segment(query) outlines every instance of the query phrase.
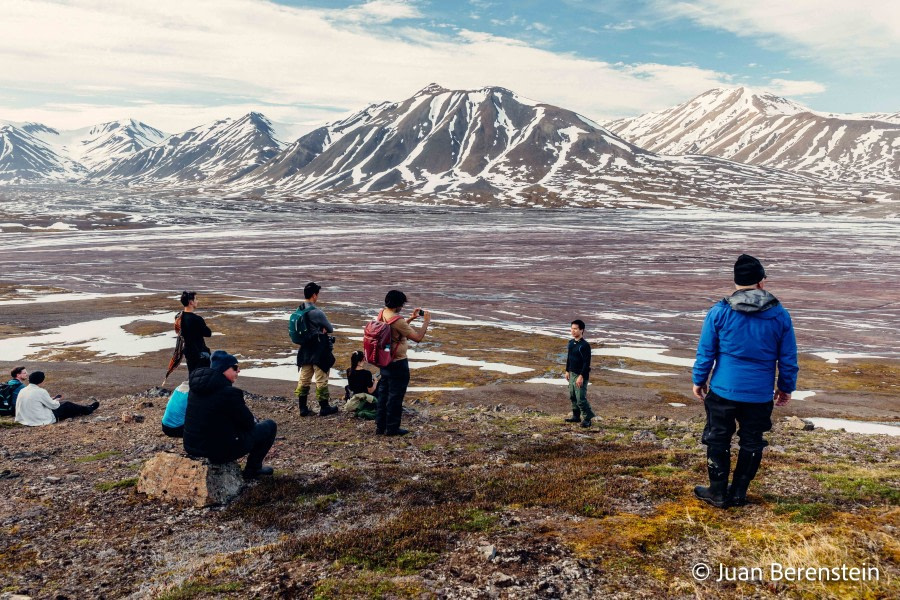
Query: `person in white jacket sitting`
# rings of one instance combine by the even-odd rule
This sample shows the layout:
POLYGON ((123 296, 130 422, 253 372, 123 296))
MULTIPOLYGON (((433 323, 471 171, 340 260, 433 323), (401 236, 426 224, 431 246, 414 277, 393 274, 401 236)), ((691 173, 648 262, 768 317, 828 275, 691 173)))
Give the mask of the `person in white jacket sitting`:
POLYGON ((52 398, 46 390, 41 387, 45 379, 44 372, 36 371, 28 375, 29 385, 20 391, 17 399, 15 421, 28 426, 37 426, 48 425, 64 419, 92 414, 99 406, 99 402, 94 401, 91 405, 85 406, 66 401, 61 403, 62 395, 52 398))

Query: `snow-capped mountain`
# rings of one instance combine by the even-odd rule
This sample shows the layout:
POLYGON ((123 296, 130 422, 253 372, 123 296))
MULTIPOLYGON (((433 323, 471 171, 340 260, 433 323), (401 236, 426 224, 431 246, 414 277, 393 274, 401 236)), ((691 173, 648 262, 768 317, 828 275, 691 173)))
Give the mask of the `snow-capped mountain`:
POLYGON ((527 100, 502 87, 455 92, 432 84, 403 102, 375 104, 346 119, 312 131, 295 142, 271 162, 234 185, 245 191, 328 197, 337 193, 360 201, 386 194, 420 199, 440 197, 441 201, 496 202, 509 204, 667 206, 769 203, 847 199, 860 196, 860 191, 837 190, 814 178, 703 156, 660 156, 625 141, 597 124, 569 110, 527 100))
POLYGON ((126 158, 103 164, 91 172, 89 180, 96 183, 111 182, 134 184, 153 183, 183 184, 205 182, 226 183, 246 175, 272 159, 283 149, 284 144, 275 138, 270 122, 260 113, 249 113, 238 119, 227 118, 174 135, 155 145, 146 148, 126 158))
POLYGON ((845 115, 815 112, 799 104, 772 94, 757 92, 744 87, 733 89, 712 89, 682 104, 665 110, 608 123, 607 128, 631 142, 654 152, 669 154, 702 154, 720 157, 748 164, 761 165, 846 182, 900 184, 900 120, 896 114, 845 115))
POLYGON ((139 121, 129 119, 114 121, 76 130, 60 132, 56 144, 61 147, 64 153, 90 170, 95 169, 110 162, 128 157, 165 139, 167 134, 139 121))
POLYGON ((109 162, 127 157, 164 139, 168 135, 138 120, 115 121, 74 130, 58 130, 39 123, 22 123, 0 122, 4 125, 25 133, 27 137, 20 134, 7 136, 10 154, 40 156, 43 167, 37 168, 32 163, 18 163, 23 170, 20 174, 10 165, 6 173, 7 181, 38 181, 42 179, 63 180, 82 176, 88 171, 109 162), (42 177, 39 173, 47 173, 48 177, 42 177))
POLYGON ((28 123, 21 128, 11 124, 0 125, 0 182, 11 183, 57 182, 74 180, 83 176, 86 170, 83 166, 58 153, 56 148, 29 132, 29 130, 38 135, 54 135, 56 131, 41 125, 28 123))

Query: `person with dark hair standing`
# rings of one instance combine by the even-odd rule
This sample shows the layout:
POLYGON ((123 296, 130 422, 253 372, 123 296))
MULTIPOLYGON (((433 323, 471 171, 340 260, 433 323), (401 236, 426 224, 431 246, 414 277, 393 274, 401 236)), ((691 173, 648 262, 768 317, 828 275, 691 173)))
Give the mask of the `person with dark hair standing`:
POLYGON ((307 336, 299 347, 297 356, 298 376, 298 385, 295 390, 301 417, 313 414, 308 407, 308 395, 313 382, 316 386, 316 398, 320 407, 319 416, 328 416, 338 412, 338 408, 330 405, 330 396, 328 384, 329 372, 335 361, 332 349, 332 341, 329 336, 335 330, 323 311, 315 306, 322 287, 311 281, 304 288, 305 302, 300 304, 298 310, 305 311, 303 318, 307 321, 307 336))
POLYGON ((796 386, 798 368, 796 338, 789 313, 774 296, 764 289, 766 273, 760 261, 743 253, 734 264, 735 292, 712 307, 705 317, 693 370, 693 395, 704 402, 707 418, 701 441, 707 446, 708 486, 696 486, 694 492, 699 499, 719 508, 747 505, 746 492, 760 465, 763 448, 768 444, 762 435, 772 427, 771 416, 774 406, 787 405, 796 386), (728 482, 731 467, 731 440, 737 428, 740 449, 730 488, 728 482))
POLYGON ((211 355, 211 367, 199 367, 192 372, 190 378, 190 387, 184 421, 183 438, 184 449, 189 455, 208 458, 212 463, 228 463, 248 454, 243 474, 245 479, 255 479, 262 475, 273 475, 272 467, 263 466, 263 460, 274 443, 277 431, 277 424, 270 419, 258 423, 244 401, 244 392, 233 385, 241 371, 236 357, 220 349, 211 355))
POLYGON ((591 346, 584 338, 585 323, 580 318, 571 322, 570 328, 572 339, 568 341, 566 368, 566 377, 573 415, 565 422, 580 423, 582 428, 589 428, 595 416, 587 399, 587 391, 591 362, 591 346))
POLYGON ((212 333, 202 317, 194 313, 199 304, 195 292, 191 291, 183 291, 180 300, 184 308, 181 314, 181 334, 184 340, 184 356, 186 360, 189 375, 196 368, 210 366, 210 351, 205 342, 204 338, 211 337, 212 333))
POLYGON ((377 388, 376 435, 398 436, 408 434, 408 430, 400 428, 402 417, 402 405, 410 379, 410 374, 407 356, 408 348, 408 341, 421 342, 424 338, 431 320, 430 312, 417 307, 408 319, 398 318, 407 300, 406 294, 398 290, 390 290, 385 296, 385 308, 379 313, 378 320, 391 324, 391 342, 390 349, 392 361, 380 370, 380 380, 377 388), (421 314, 424 321, 419 328, 414 328, 409 324, 421 314))
POLYGON ((360 367, 360 363, 364 361, 365 356, 363 351, 357 350, 351 356, 351 364, 347 372, 348 383, 347 388, 349 396, 345 405, 345 412, 353 412, 355 416, 370 420, 375 420, 377 409, 377 400, 374 395, 378 382, 370 370, 360 367))
POLYGON ((85 406, 66 401, 61 403, 62 395, 58 395, 52 398, 42 386, 46 376, 40 371, 35 371, 28 376, 29 385, 24 388, 19 394, 16 407, 15 421, 28 426, 41 426, 50 424, 73 417, 91 415, 99 406, 99 402, 94 401, 91 405, 85 406))

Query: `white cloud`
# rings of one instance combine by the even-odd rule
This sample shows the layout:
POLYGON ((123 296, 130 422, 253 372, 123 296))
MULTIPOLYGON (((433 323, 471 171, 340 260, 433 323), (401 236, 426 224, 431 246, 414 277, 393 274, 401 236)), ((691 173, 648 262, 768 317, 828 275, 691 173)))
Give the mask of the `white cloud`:
POLYGON ((777 94, 785 96, 799 96, 823 93, 826 91, 826 87, 820 83, 814 81, 790 80, 776 78, 770 80, 767 89, 777 94))
POLYGON ((809 58, 816 58, 844 69, 872 68, 883 61, 895 61, 900 59, 900 2, 894 0, 686 0, 679 2, 656 0, 658 10, 669 15, 687 17, 704 26, 723 29, 741 36, 758 37, 767 44, 773 44, 809 58))
POLYGON ((334 12, 337 18, 346 22, 374 23, 381 24, 387 23, 397 20, 418 18, 422 16, 415 4, 404 0, 371 0, 365 4, 334 12))
POLYGON ((637 28, 633 21, 629 20, 628 21, 617 23, 613 23, 604 25, 604 30, 621 31, 628 31, 637 28))
POLYGON ((239 111, 259 110, 277 121, 308 123, 332 121, 335 111, 357 110, 372 102, 405 98, 432 81, 459 90, 498 84, 534 99, 573 109, 595 120, 635 114, 668 106, 728 81, 726 74, 691 66, 612 64, 529 47, 526 43, 479 32, 459 31, 445 35, 422 29, 384 23, 418 14, 415 3, 381 0, 343 10, 299 9, 257 0, 172 0, 104 2, 100 0, 0 0, 0 90, 19 101, 0 103, 0 117, 17 120, 40 120, 57 127, 72 128, 130 115, 173 133, 239 111))

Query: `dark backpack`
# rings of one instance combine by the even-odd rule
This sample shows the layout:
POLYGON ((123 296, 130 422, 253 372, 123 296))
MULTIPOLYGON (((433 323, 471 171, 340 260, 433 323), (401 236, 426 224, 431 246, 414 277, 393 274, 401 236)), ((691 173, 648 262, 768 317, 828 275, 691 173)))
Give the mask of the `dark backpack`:
POLYGON ((309 320, 306 315, 315 307, 308 304, 304 307, 302 304, 293 312, 289 319, 289 334, 292 342, 299 345, 307 341, 310 336, 309 320))
POLYGON ((391 333, 391 324, 401 318, 399 314, 387 321, 382 320, 383 311, 379 313, 377 319, 369 322, 364 329, 364 339, 363 348, 366 362, 379 367, 386 367, 392 362, 396 349, 390 347, 392 338, 391 333))
POLYGON ((14 414, 15 410, 14 397, 15 399, 15 391, 18 386, 14 387, 8 383, 0 383, 0 416, 9 416, 14 414))

